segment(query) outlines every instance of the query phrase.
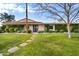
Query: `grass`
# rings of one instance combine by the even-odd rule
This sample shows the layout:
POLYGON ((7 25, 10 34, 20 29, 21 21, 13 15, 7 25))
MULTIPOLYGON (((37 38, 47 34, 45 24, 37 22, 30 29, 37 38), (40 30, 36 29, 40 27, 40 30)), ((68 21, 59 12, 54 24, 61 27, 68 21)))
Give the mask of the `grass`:
POLYGON ((16 56, 79 56, 79 34, 74 33, 73 35, 72 33, 72 38, 70 39, 68 39, 66 34, 59 34, 53 33, 55 34, 37 34, 34 38, 33 42, 31 43, 27 46, 22 48, 16 52, 12 54, 9 55, 16 56))
POLYGON ((31 34, 0 34, 0 52, 5 52, 10 48, 16 46, 21 43, 24 42, 32 36, 31 34))

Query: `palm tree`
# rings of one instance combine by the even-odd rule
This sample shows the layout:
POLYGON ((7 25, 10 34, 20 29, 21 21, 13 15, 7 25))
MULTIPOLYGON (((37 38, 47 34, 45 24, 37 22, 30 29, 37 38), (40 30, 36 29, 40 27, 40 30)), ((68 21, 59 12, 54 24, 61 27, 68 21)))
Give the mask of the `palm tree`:
POLYGON ((16 18, 15 17, 14 15, 9 15, 6 13, 0 13, 0 22, 2 21, 5 22, 12 21, 16 18))
POLYGON ((28 34, 28 26, 29 28, 28 23, 28 4, 26 2, 26 31, 28 34))

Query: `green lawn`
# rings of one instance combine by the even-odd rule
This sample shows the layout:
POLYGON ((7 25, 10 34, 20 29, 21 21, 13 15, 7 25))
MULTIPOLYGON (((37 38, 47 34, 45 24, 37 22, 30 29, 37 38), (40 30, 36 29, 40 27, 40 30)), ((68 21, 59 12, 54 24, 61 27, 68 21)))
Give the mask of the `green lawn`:
POLYGON ((18 45, 23 42, 24 42, 32 36, 31 34, 0 34, 0 52, 5 52, 10 48, 18 45))
MULTIPOLYGON (((78 55, 79 57, 79 34, 77 33, 72 34, 72 38, 70 39, 67 38, 67 34, 59 33, 55 34, 57 33, 52 33, 54 34, 37 34, 34 38, 34 39, 29 45, 19 49, 19 50, 14 53, 10 54, 10 56, 72 56, 70 55, 77 56, 78 55)), ((0 34, 0 51, 3 51, 5 55, 7 54, 5 54, 8 49, 14 46, 18 46, 20 43, 24 42, 32 36, 32 34, 0 34)))
POLYGON ((12 54, 9 55, 18 56, 71 56, 72 55, 77 56, 78 55, 79 57, 79 34, 72 34, 72 38, 70 39, 68 39, 66 34, 37 34, 34 38, 33 42, 27 46, 23 48, 22 48, 16 52, 12 54))

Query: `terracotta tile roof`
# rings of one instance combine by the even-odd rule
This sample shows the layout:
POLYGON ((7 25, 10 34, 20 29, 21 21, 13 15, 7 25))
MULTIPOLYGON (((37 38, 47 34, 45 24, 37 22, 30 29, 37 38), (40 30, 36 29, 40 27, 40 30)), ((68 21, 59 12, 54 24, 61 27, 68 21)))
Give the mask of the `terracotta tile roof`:
MULTIPOLYGON (((16 21, 8 22, 2 23, 5 25, 6 24, 10 24, 15 25, 15 24, 19 25, 19 24, 23 25, 26 24, 26 18, 16 21)), ((40 22, 34 20, 28 19, 28 24, 42 24, 44 23, 40 22)))
MULTIPOLYGON (((65 23, 44 23, 47 24, 67 24, 65 23)), ((79 24, 79 23, 70 23, 73 24, 79 24)))
MULTIPOLYGON (((2 24, 5 25, 7 24, 8 26, 9 24, 12 25, 22 25, 26 24, 26 18, 16 21, 6 22, 2 24)), ((57 24, 67 24, 65 23, 45 23, 39 22, 34 20, 28 19, 28 24, 32 25, 33 24, 50 24, 48 25, 57 24)), ((74 24, 79 24, 79 23, 71 23, 74 24)))
MULTIPOLYGON (((16 22, 26 22, 26 18, 22 19, 16 22)), ((37 21, 33 21, 35 20, 28 19, 28 22, 39 22, 37 21)))

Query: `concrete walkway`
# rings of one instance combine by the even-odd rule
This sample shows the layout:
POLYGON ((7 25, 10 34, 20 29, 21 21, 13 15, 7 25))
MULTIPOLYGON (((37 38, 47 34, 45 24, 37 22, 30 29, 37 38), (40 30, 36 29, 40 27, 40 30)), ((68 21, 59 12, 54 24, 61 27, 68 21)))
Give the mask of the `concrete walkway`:
POLYGON ((0 56, 3 56, 2 52, 1 54, 0 52, 0 56))
POLYGON ((19 51, 19 47, 15 46, 16 47, 13 47, 9 49, 8 48, 8 53, 13 53, 17 51, 18 49, 19 51))
POLYGON ((18 46, 23 47, 29 44, 27 43, 23 43, 18 46))

